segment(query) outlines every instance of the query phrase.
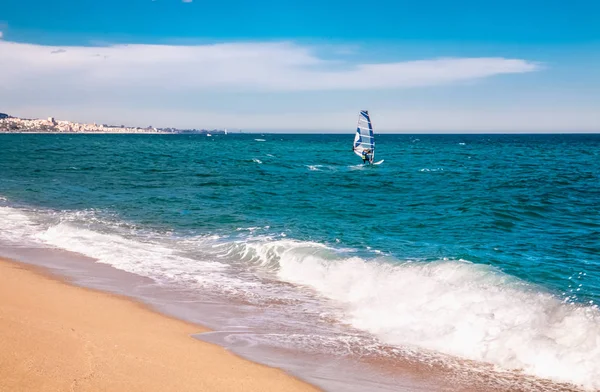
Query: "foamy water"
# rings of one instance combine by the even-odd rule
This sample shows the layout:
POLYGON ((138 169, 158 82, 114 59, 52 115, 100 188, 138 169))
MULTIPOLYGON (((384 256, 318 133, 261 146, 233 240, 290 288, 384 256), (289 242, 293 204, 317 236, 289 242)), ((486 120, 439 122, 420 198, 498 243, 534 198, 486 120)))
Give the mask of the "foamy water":
MULTIPOLYGON (((370 355, 391 346, 405 351, 424 349, 430 359, 432 352, 493 364, 500 370, 520 370, 527 374, 562 382, 573 383, 591 389, 600 389, 600 312, 596 306, 567 303, 540 288, 505 274, 492 267, 461 260, 442 260, 435 262, 403 261, 390 258, 365 258, 353 255, 357 250, 336 248, 313 242, 307 242, 255 233, 269 229, 256 227, 240 228, 237 236, 178 237, 168 233, 140 233, 124 222, 105 221, 89 211, 74 212, 32 211, 5 206, 0 208, 0 242, 54 247, 79 253, 116 268, 150 278, 158 282, 182 284, 192 289, 210 291, 245 299, 259 305, 276 301, 287 304, 293 314, 303 305, 316 319, 327 317, 371 334, 375 340, 369 342, 363 338, 314 334, 313 338, 301 331, 302 339, 291 339, 289 334, 269 338, 288 348, 295 344, 306 350, 339 352, 342 346, 357 345, 352 351, 360 352, 359 345, 372 344, 370 355), (93 222, 96 229, 83 228, 93 222), (295 288, 277 283, 294 283, 295 288)), ((260 341, 259 337, 251 335, 237 338, 260 341)))
POLYGON ((88 278, 97 273, 116 274, 115 291, 137 297, 171 314, 215 327, 211 340, 253 359, 294 371, 332 390, 449 390, 566 390, 566 383, 600 390, 598 310, 596 304, 600 299, 600 203, 600 139, 598 135, 377 135, 378 155, 385 163, 376 166, 366 165, 351 151, 352 135, 232 135, 209 138, 199 135, 0 135, 0 248, 11 254, 35 254, 70 259, 56 269, 65 273, 75 269, 88 278), (402 381, 415 380, 413 387, 402 381))

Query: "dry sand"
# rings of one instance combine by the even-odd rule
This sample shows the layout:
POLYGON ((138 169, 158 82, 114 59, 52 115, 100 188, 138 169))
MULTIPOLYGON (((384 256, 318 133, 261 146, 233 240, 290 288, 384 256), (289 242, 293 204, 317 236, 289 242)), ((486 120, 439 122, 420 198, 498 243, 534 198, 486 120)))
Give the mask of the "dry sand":
POLYGON ((240 358, 221 347, 199 341, 189 336, 207 329, 155 313, 142 305, 122 297, 70 285, 32 267, 0 259, 0 391, 14 392, 25 391, 178 391, 316 391, 317 389, 290 376, 280 370, 253 363, 240 358))

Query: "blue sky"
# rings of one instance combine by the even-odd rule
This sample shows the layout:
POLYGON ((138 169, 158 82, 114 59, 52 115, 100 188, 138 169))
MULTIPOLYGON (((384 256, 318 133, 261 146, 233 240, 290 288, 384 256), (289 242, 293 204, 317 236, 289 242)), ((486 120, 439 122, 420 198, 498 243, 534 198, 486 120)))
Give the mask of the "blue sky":
POLYGON ((368 108, 379 131, 432 132, 497 132, 600 131, 600 1, 380 1, 199 1, 164 0, 104 1, 31 1, 3 0, 0 4, 0 84, 0 112, 27 117, 54 117, 90 122, 187 127, 224 127, 274 131, 295 130, 352 131, 359 109, 368 108))

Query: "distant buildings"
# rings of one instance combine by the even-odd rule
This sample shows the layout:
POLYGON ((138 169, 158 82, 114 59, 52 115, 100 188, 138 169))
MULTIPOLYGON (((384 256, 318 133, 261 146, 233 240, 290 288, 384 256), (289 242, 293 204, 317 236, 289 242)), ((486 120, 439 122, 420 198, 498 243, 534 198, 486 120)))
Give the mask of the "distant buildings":
POLYGON ((28 119, 14 118, 0 112, 0 133, 80 133, 142 133, 146 134, 151 133, 185 133, 216 134, 227 134, 227 130, 199 130, 195 129, 189 130, 182 130, 175 128, 157 128, 150 126, 145 128, 137 127, 127 127, 123 125, 117 126, 105 124, 100 125, 96 124, 85 124, 59 120, 58 121, 53 117, 48 117, 47 120, 37 119, 28 119))
POLYGON ((39 133, 41 132, 46 133, 163 133, 153 128, 125 127, 117 127, 93 124, 86 124, 57 120, 50 116, 47 120, 37 119, 26 119, 6 117, 0 119, 0 132, 39 133))

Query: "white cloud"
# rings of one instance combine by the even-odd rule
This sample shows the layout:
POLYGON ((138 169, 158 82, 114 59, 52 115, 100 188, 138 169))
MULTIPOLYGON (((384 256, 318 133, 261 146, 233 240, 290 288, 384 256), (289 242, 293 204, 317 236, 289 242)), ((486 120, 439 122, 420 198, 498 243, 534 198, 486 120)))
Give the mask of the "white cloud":
POLYGON ((60 85, 64 88, 118 89, 155 88, 174 90, 224 89, 251 91, 318 91, 391 89, 452 83, 506 74, 530 72, 539 68, 536 64, 520 59, 490 58, 448 58, 400 62, 351 64, 317 57, 311 47, 297 45, 290 43, 233 43, 191 46, 141 45, 120 45, 104 47, 58 47, 2 42, 0 48, 3 55, 0 61, 0 84, 18 86, 27 84, 36 79, 38 84, 37 88, 60 85))
MULTIPOLYGON (((358 48, 327 47, 327 59, 317 55, 324 49, 287 42, 267 43, 231 43, 186 46, 166 45, 121 45, 94 47, 70 46, 47 46, 0 41, 0 100, 3 112, 26 117, 54 117, 78 121, 138 125, 190 127, 229 127, 278 130, 286 129, 342 130, 352 126, 357 109, 368 108, 377 114, 378 130, 481 130, 497 128, 517 129, 523 125, 535 127, 535 119, 548 126, 562 126, 560 121, 552 121, 542 113, 531 118, 522 113, 511 117, 510 112, 498 113, 479 109, 456 111, 417 105, 416 110, 385 100, 386 94, 404 94, 410 102, 412 93, 400 93, 401 89, 469 82, 499 75, 525 73, 538 70, 540 65, 526 60, 496 57, 445 58, 383 63, 353 63, 341 58, 359 57, 358 48), (309 112, 312 120, 306 123, 309 112)), ((594 124, 593 114, 573 115, 566 113, 564 121, 582 119, 594 124)))

